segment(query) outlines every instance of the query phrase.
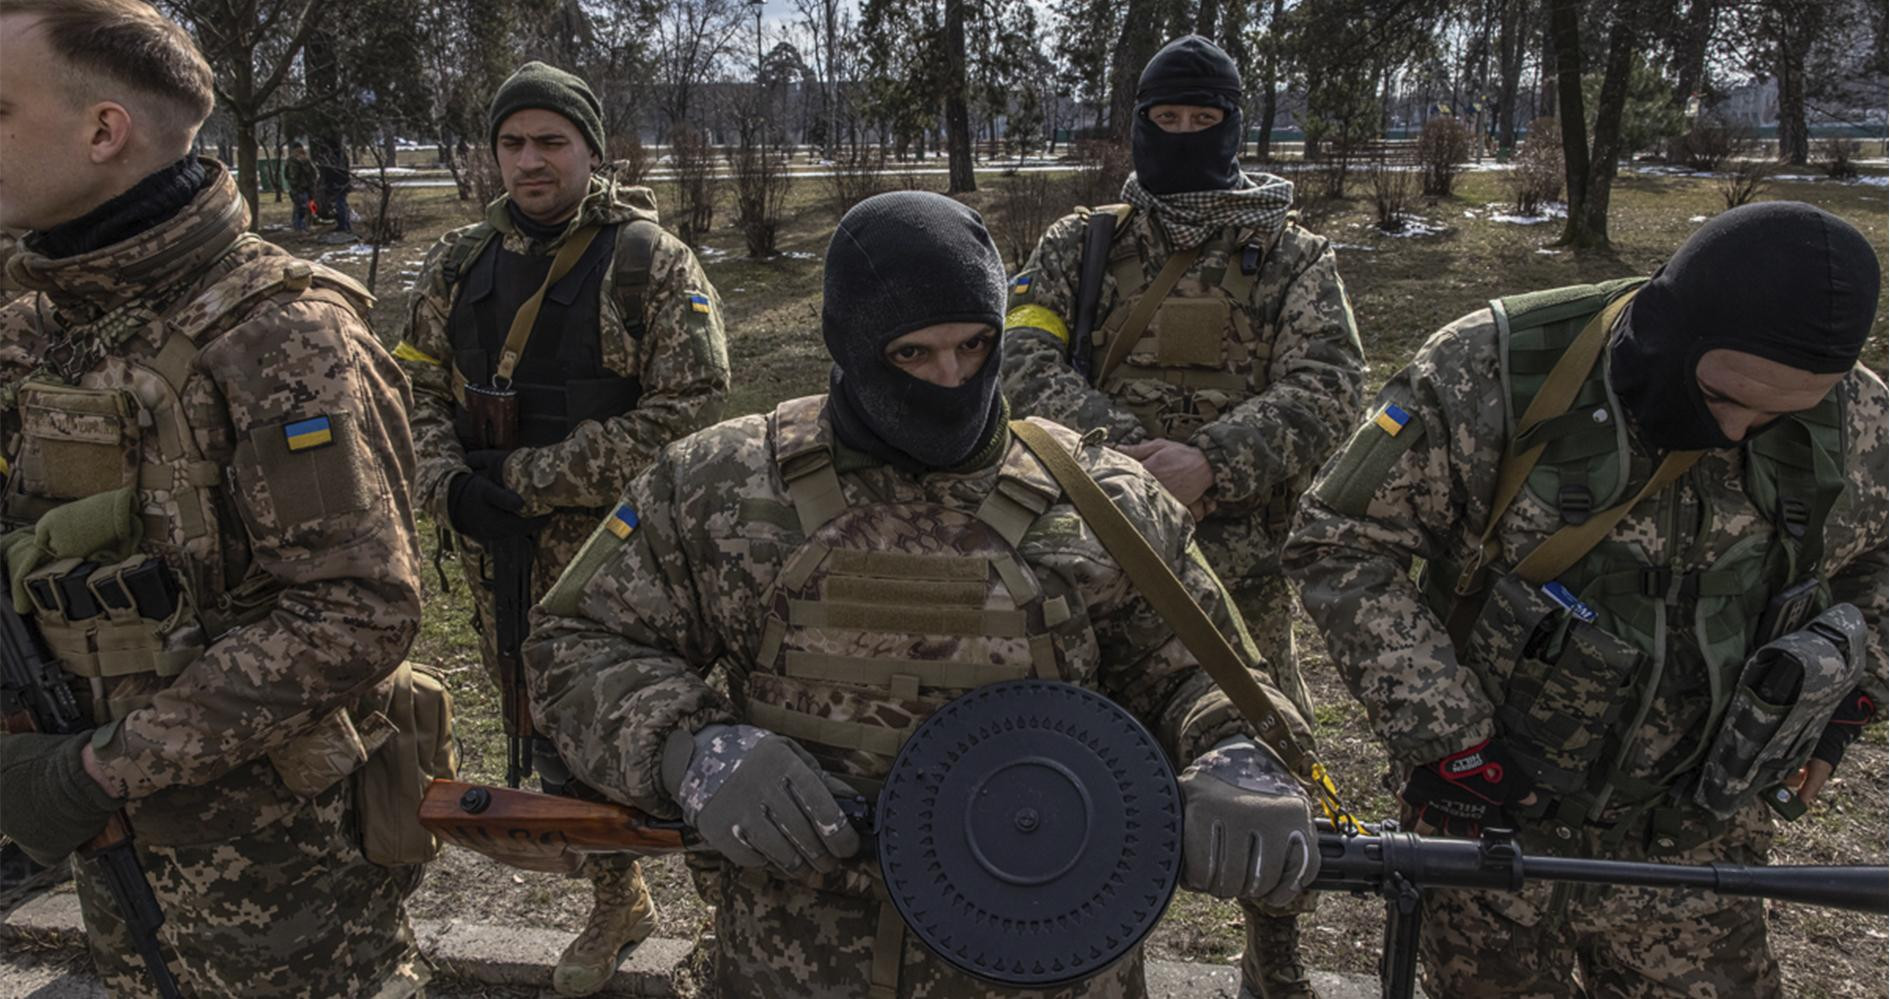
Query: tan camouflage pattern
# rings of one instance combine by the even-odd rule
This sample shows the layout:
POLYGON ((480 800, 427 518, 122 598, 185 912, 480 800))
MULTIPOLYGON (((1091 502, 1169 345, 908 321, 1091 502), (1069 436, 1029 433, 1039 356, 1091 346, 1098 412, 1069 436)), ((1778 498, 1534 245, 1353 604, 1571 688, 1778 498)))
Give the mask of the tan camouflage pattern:
MULTIPOLYGON (((1437 759, 1493 736, 1493 705, 1470 668, 1463 663, 1409 572, 1415 557, 1460 563, 1475 549, 1489 512, 1501 450, 1506 446, 1503 397, 1491 387, 1499 384, 1496 328, 1487 309, 1459 319, 1433 336, 1379 397, 1406 409, 1413 420, 1400 434, 1415 441, 1371 489, 1363 516, 1347 516, 1321 497, 1331 484, 1322 479, 1305 497, 1284 559, 1307 611, 1324 634, 1332 657, 1396 760, 1407 766, 1437 759)), ((1886 519, 1890 490, 1886 483, 1886 391, 1882 380, 1858 366, 1842 382, 1848 489, 1825 528, 1824 563, 1833 602, 1849 602, 1861 610, 1872 633, 1862 687, 1875 700, 1885 692, 1886 519)), ((1772 534, 1772 525, 1744 496, 1742 450, 1708 452, 1683 480, 1625 516, 1609 539, 1634 545, 1679 573, 1710 567, 1741 539, 1772 534), (1689 544, 1662 527, 1677 515, 1701 525, 1689 544)), ((1627 767, 1633 776, 1655 775, 1697 742, 1708 706, 1704 673, 1672 666, 1700 660, 1690 628, 1669 628, 1667 677, 1636 737, 1627 767)), ((1497 566, 1512 565, 1562 525, 1560 514, 1525 489, 1503 521, 1497 566)), ((1367 423, 1359 438, 1379 431, 1367 423)))
MULTIPOLYGON (((1777 964, 1768 947, 1765 902, 1699 890, 1536 882, 1515 893, 1434 890, 1426 893, 1420 943, 1422 983, 1427 995, 1467 999, 1560 999, 1575 995, 1628 999, 1667 999, 1673 997, 1772 999, 1784 995, 1777 964)), ((1695 864, 1715 862, 1764 863, 1772 837, 1771 813, 1761 802, 1750 801, 1717 838, 1690 850, 1650 855, 1634 848, 1611 854, 1619 859, 1695 864)), ((1591 856, 1606 853, 1593 832, 1574 848, 1591 856)), ((1551 848, 1525 840, 1525 851, 1551 848)))
MULTIPOLYGON (((660 753, 671 730, 747 721, 743 708, 712 688, 703 676, 719 662, 734 676, 764 668, 757 658, 770 610, 766 595, 805 538, 777 466, 773 417, 751 416, 724 423, 676 443, 624 491, 641 522, 624 540, 601 528, 553 593, 536 610, 526 648, 537 719, 581 777, 611 797, 662 816, 677 816, 678 807, 661 788, 660 753)), ((1176 760, 1187 761, 1247 727, 1065 501, 1038 517, 1017 547, 1030 573, 1046 591, 1068 594, 1072 619, 1052 633, 1069 680, 1110 694, 1144 721, 1176 760)), ((758 875, 722 874, 717 909, 717 982, 725 995, 859 996, 869 979, 880 916, 870 866, 856 859, 812 886, 758 875)), ((1197 554, 1189 516, 1138 464, 1097 445, 1078 448, 1079 458, 1228 634, 1240 635, 1223 590, 1197 554)), ((996 484, 998 462, 977 471, 911 476, 839 450, 834 461, 847 505, 922 504, 974 512, 996 484)), ((985 996, 994 990, 950 970, 913 940, 901 948, 901 996, 985 996)), ((1138 996, 1143 994, 1139 956, 1059 996, 1138 996)), ((1060 440, 1073 447, 1075 435, 1053 427, 1060 440)))
MULTIPOLYGON (((293 792, 267 754, 327 739, 349 712, 359 721, 386 704, 394 671, 419 628, 419 556, 407 486, 413 470, 405 379, 345 297, 322 289, 325 273, 246 233, 249 214, 225 168, 206 160, 210 181, 189 207, 149 232, 88 254, 53 260, 23 249, 8 260, 8 274, 33 292, 0 309, 0 382, 12 387, 38 367, 53 336, 93 337, 99 324, 126 324, 127 336, 79 379, 85 389, 122 389, 156 411, 131 447, 146 459, 136 503, 145 529, 140 551, 161 558, 183 584, 211 639, 205 652, 168 681, 144 673, 103 682, 119 722, 95 743, 99 765, 130 790, 129 816, 146 851, 177 849, 187 871, 201 871, 211 858, 234 879, 209 895, 177 894, 166 915, 178 929, 229 921, 224 944, 200 950, 205 962, 228 959, 241 977, 262 960, 226 943, 248 931, 263 951, 264 920, 239 916, 218 899, 267 895, 289 853, 280 845, 310 823, 340 821, 319 802, 293 792), (172 328, 201 328, 197 352, 173 400, 151 372, 172 328), (284 423, 328 415, 336 431, 329 445, 267 458, 259 446, 281 440, 284 423), (214 472, 202 487, 153 488, 165 466, 214 472), (272 838, 278 851, 247 859, 241 849, 272 838), (144 306, 155 296, 183 303, 160 314, 144 306)), ((307 931, 282 976, 351 976, 359 982, 380 982, 411 962, 410 947, 362 947, 351 938, 369 926, 386 940, 406 933, 398 891, 382 887, 388 874, 312 853, 293 858, 298 870, 324 872, 338 897, 358 896, 347 923, 307 931)), ((0 409, 0 451, 18 460, 23 427, 10 402, 0 409)), ((74 682, 75 694, 107 720, 85 684, 74 682)))
MULTIPOLYGON (((1329 241, 1291 222, 1263 254, 1245 315, 1270 354, 1264 369, 1252 364, 1246 394, 1228 393, 1220 406, 1193 415, 1174 438, 1202 450, 1214 472, 1213 512, 1199 529, 1199 543, 1218 574, 1236 590, 1250 577, 1276 575, 1281 534, 1263 521, 1265 503, 1302 489, 1355 422, 1363 402, 1364 359, 1354 319, 1329 241)), ((1046 329, 1011 325, 1004 355, 1004 390, 1016 416, 1042 416, 1080 431, 1103 426, 1114 444, 1141 442, 1152 434, 1133 410, 1152 382, 1141 380, 1112 385, 1113 395, 1090 386, 1069 366, 1063 341, 1046 329)), ((1074 213, 1051 225, 1014 281, 1007 310, 1036 304, 1072 325, 1086 221, 1074 213), (1029 277, 1028 292, 1016 290, 1029 277)), ((1227 268, 1241 266, 1237 247, 1255 235, 1237 228, 1228 240, 1213 240, 1170 297, 1205 297, 1227 268)), ((1145 283, 1154 280, 1170 253, 1168 237, 1148 213, 1136 212, 1116 240, 1134 240, 1145 283)), ((1121 304, 1114 274, 1104 273, 1097 323, 1121 304)))
MULTIPOLYGON (((355 833, 357 818, 350 781, 318 796, 288 819, 247 835, 214 844, 170 847, 140 845, 139 858, 167 919, 159 934, 173 972, 188 995, 262 997, 373 997, 391 999, 418 994, 434 970, 418 950, 402 911, 404 900, 419 884, 422 867, 382 868, 361 859, 355 833)), ((114 997, 155 999, 158 995, 121 921, 114 902, 89 861, 77 859, 74 869, 91 952, 100 980, 114 997)))
MULTIPOLYGON (((1354 484, 1363 512, 1340 512, 1344 450, 1304 497, 1283 560, 1349 689, 1367 708, 1374 729, 1401 768, 1432 761, 1496 735, 1493 703, 1468 660, 1480 647, 1456 650, 1412 575, 1413 559, 1458 562, 1475 550, 1489 514, 1506 433, 1496 326, 1485 309, 1440 329, 1380 394, 1412 417, 1396 438, 1407 444, 1382 473, 1354 484)), ((1570 906, 1567 926, 1532 936, 1480 912, 1485 908, 1531 925, 1543 895, 1535 888, 1519 897, 1435 893, 1428 905, 1427 953, 1451 969, 1431 994, 1485 996, 1500 982, 1504 994, 1565 995, 1573 961, 1598 962, 1592 995, 1764 995, 1777 990, 1759 905, 1684 893, 1671 898, 1626 890, 1580 896, 1570 906), (1673 983, 1679 992, 1661 991, 1643 979, 1673 983)), ((1859 366, 1841 383, 1848 489, 1825 527, 1824 565, 1833 600, 1855 604, 1870 626, 1862 686, 1875 699, 1885 689, 1886 510, 1888 506, 1885 385, 1859 366)), ((1712 567, 1736 545, 1760 543, 1774 528, 1744 495, 1743 450, 1706 453, 1688 476, 1630 512, 1609 536, 1680 573, 1712 567), (1674 537, 1672 523, 1688 524, 1688 536, 1674 537)), ((1710 711, 1709 680, 1693 628, 1667 628, 1666 666, 1622 764, 1627 778, 1658 784, 1702 746, 1710 711)), ((1658 835, 1635 834, 1616 847, 1602 844, 1592 826, 1580 831, 1591 855, 1676 861, 1762 861, 1769 838, 1770 814, 1750 800, 1731 830, 1699 811, 1683 812, 1658 835)), ((1495 565, 1510 566, 1563 525, 1558 511, 1525 489, 1504 518, 1495 565)), ((1579 843, 1550 835, 1548 822, 1520 822, 1528 847, 1564 853, 1579 843)), ((1386 432, 1368 420, 1347 447, 1363 447, 1386 432)), ((1611 804, 1600 818, 1609 822, 1635 802, 1611 804)))

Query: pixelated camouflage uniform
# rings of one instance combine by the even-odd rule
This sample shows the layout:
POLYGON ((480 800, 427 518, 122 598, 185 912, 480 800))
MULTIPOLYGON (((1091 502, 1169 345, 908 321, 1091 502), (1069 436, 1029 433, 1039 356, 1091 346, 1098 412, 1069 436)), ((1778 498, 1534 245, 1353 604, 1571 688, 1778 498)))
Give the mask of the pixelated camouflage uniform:
MULTIPOLYGON (((1570 689, 1531 701, 1529 721, 1517 721, 1517 661, 1536 646, 1504 624, 1493 597, 1461 648, 1446 631, 1448 593, 1487 524, 1515 403, 1505 391, 1526 362, 1520 353, 1506 365, 1495 314, 1486 308, 1460 319, 1432 336, 1381 393, 1375 416, 1360 427, 1304 499, 1283 559, 1346 681, 1400 768, 1432 761, 1494 736, 1508 741, 1532 724, 1563 725, 1570 711, 1595 712, 1618 690, 1649 691, 1637 725, 1633 709, 1563 733, 1571 751, 1603 736, 1621 741, 1616 794, 1573 816, 1550 793, 1520 825, 1527 849, 1636 859, 1763 862, 1772 834, 1767 808, 1754 796, 1724 821, 1684 803, 1721 689, 1750 652, 1754 629, 1736 629, 1714 640, 1713 611, 1748 625, 1769 594, 1790 583, 1771 571, 1756 587, 1709 586, 1711 574, 1779 540, 1771 517, 1748 492, 1749 448, 1772 447, 1787 428, 1768 430, 1748 447, 1708 452, 1681 479, 1634 507, 1600 546, 1560 577, 1600 622, 1587 636, 1618 631, 1639 655, 1627 686, 1606 692, 1571 675, 1570 689), (1662 596, 1612 586, 1595 565, 1639 563, 1662 596), (1636 611, 1667 622, 1664 642, 1627 638, 1636 611), (1414 559, 1426 561, 1429 589, 1411 576, 1414 559)), ((1440 891, 1429 898, 1424 940, 1432 995, 1566 995, 1578 962, 1591 995, 1777 995, 1778 971, 1766 945, 1762 903, 1703 892, 1537 887, 1518 895, 1440 891)), ((1860 608, 1871 634, 1860 686, 1881 704, 1885 691, 1886 391, 1879 378, 1857 366, 1826 402, 1842 437, 1843 490, 1825 521, 1819 570, 1831 601, 1860 608)), ((1506 570, 1565 524, 1563 501, 1540 494, 1533 478, 1499 523, 1489 593, 1501 592, 1506 570)), ((1618 424, 1631 464, 1617 495, 1631 496, 1652 476, 1653 460, 1603 394, 1562 430, 1618 424)), ((1594 773, 1604 773, 1616 742, 1607 742, 1594 773)))
MULTIPOLYGON (((1072 368, 1068 354, 1088 213, 1079 211, 1052 224, 1012 283, 1007 319, 1003 389, 1018 414, 1041 416, 1080 430, 1103 426, 1117 445, 1162 437, 1201 449, 1213 473, 1212 511, 1199 528, 1198 543, 1235 598, 1278 686, 1310 717, 1310 699, 1297 665, 1291 635, 1293 595, 1280 574, 1277 554, 1296 498, 1353 423, 1363 403, 1364 360, 1355 324, 1330 242, 1288 220, 1277 233, 1242 227, 1217 232, 1165 301, 1172 303, 1230 302, 1244 314, 1244 325, 1226 324, 1211 342, 1163 346, 1159 316, 1121 367, 1097 388, 1072 368), (1246 275, 1243 257, 1250 246, 1258 246, 1257 273, 1246 275)), ((1092 373, 1110 348, 1108 333, 1135 299, 1132 293, 1153 281, 1173 251, 1173 242, 1153 214, 1136 209, 1117 229, 1097 308, 1092 373)))
MULTIPOLYGON (((729 722, 756 724, 795 738, 828 770, 866 786, 884 773, 903 731, 962 689, 1022 675, 1052 676, 1103 691, 1133 711, 1182 764, 1246 725, 1022 446, 997 440, 974 470, 912 476, 833 444, 817 396, 717 426, 678 442, 627 488, 619 514, 607 520, 535 614, 527 651, 538 719, 583 778, 615 799, 666 817, 680 813, 660 783, 661 748, 671 731, 729 722), (832 491, 815 489, 841 510, 810 530, 808 507, 783 472, 784 462, 796 482, 834 473, 832 491), (930 568, 879 576, 891 567, 965 558, 992 560, 972 578, 943 579, 930 568), (1016 616, 1015 632, 944 623, 952 614, 1016 616), (1029 497, 1014 520, 987 513, 992 496, 1029 497), (703 680, 718 661, 729 670, 731 702, 703 680), (873 606, 861 628, 847 627, 848 602, 873 606), (833 668, 868 660, 887 681, 833 668), (845 729, 844 745, 817 735, 822 730, 845 729), (835 569, 840 550, 863 569, 835 569), (985 527, 1002 521, 1015 547, 985 527)), ((945 997, 1030 994, 995 990, 952 969, 907 935, 879 947, 883 899, 870 858, 855 858, 834 874, 799 880, 729 868, 719 878, 715 983, 720 995, 862 996, 880 972, 878 995, 945 997)), ((1082 446, 1076 455, 1252 663, 1258 660, 1219 583, 1199 555, 1188 514, 1139 465, 1102 446, 1082 446)), ((1140 996, 1143 992, 1140 951, 1057 996, 1140 996)), ((1076 435, 1043 422, 1067 448, 1076 435)), ((1288 713, 1295 732, 1307 738, 1304 721, 1288 713)))
MULTIPOLYGON (((360 317, 368 296, 355 283, 245 233, 250 215, 226 170, 207 159, 208 184, 181 213, 134 238, 81 255, 51 260, 24 247, 8 262, 10 276, 32 292, 0 310, 0 442, 10 460, 4 510, 10 526, 34 520, 81 494, 130 489, 143 538, 136 552, 160 559, 185 596, 182 614, 147 654, 163 668, 105 677, 72 689, 102 727, 93 742, 100 767, 125 784, 140 857, 165 915, 161 938, 187 994, 260 996, 409 995, 431 974, 416 948, 403 906, 421 869, 379 867, 363 859, 352 771, 387 738, 391 676, 419 628, 419 557, 407 484, 413 469, 405 379, 360 317), (77 384, 93 399, 120 399, 129 415, 112 427, 35 406, 41 387, 73 395, 42 361, 85 341, 109 344, 95 363, 76 362, 77 384), (284 430, 318 418, 327 443, 299 447, 284 430)), ((90 864, 76 862, 85 923, 100 976, 114 995, 156 994, 90 864)))

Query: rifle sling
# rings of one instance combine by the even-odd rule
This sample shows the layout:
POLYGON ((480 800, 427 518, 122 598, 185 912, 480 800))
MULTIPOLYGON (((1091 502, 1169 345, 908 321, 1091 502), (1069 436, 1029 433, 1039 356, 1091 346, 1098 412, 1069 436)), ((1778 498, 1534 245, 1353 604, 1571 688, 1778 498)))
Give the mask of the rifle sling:
POLYGON ((1303 781, 1315 781, 1315 760, 1296 738, 1286 722, 1284 709, 1256 682, 1244 662, 1150 544, 1073 457, 1042 428, 1021 419, 1010 424, 1012 432, 1041 461, 1138 590, 1143 595, 1261 737, 1303 781))
POLYGON ((592 225, 583 227, 569 235, 560 247, 542 284, 514 315, 495 370, 494 383, 508 384, 529 340, 548 290, 572 270, 600 231, 600 227, 592 225))
POLYGON ((1184 274, 1201 256, 1203 247, 1198 246, 1172 254, 1156 277, 1140 294, 1122 326, 1113 332, 1102 364, 1096 373, 1095 384, 1103 385, 1110 375, 1130 354, 1163 302, 1184 274))

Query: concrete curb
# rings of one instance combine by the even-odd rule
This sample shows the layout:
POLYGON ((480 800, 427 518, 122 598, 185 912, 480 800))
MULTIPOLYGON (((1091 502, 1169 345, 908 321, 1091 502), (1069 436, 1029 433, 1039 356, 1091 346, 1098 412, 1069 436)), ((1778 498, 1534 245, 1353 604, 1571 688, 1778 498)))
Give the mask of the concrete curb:
MULTIPOLYGON (((536 927, 515 927, 456 920, 420 920, 415 923, 416 936, 422 948, 448 979, 503 987, 549 989, 552 967, 570 934, 536 927)), ((14 909, 0 924, 0 942, 16 943, 43 950, 81 951, 85 946, 77 895, 67 892, 39 896, 14 909)), ((603 994, 641 999, 673 999, 672 974, 691 949, 691 941, 658 937, 644 942, 620 966, 603 994)), ((1233 967, 1185 962, 1149 961, 1148 978, 1151 999, 1236 999, 1238 981, 1233 967)), ((1313 972, 1322 999, 1370 999, 1378 994, 1377 982, 1366 976, 1313 972)), ((33 991, 39 997, 92 994, 82 991, 33 991)), ((62 981, 65 988, 79 988, 83 985, 62 981)))

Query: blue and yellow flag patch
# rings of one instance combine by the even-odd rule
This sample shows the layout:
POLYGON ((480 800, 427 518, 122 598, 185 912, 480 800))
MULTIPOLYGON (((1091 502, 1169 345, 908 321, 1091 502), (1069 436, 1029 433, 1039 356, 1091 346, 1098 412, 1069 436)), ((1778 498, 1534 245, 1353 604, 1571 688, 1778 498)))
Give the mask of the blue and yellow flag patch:
POLYGON ((1373 422, 1389 435, 1394 437, 1401 433, 1410 420, 1410 415, 1396 404, 1387 403, 1374 418, 1373 422))
POLYGON ((688 297, 692 310, 698 313, 707 314, 712 311, 710 300, 705 294, 691 292, 688 297))
POLYGON ((325 415, 284 424, 283 431, 287 447, 290 452, 297 452, 319 447, 333 443, 333 434, 330 419, 325 415))
POLYGON ((620 540, 626 540, 639 523, 637 515, 628 504, 620 504, 604 522, 604 527, 612 534, 620 540))
POLYGON ((1029 293, 1034 281, 1034 275, 1022 274, 1014 279, 1011 289, 1013 295, 1024 295, 1029 293))

